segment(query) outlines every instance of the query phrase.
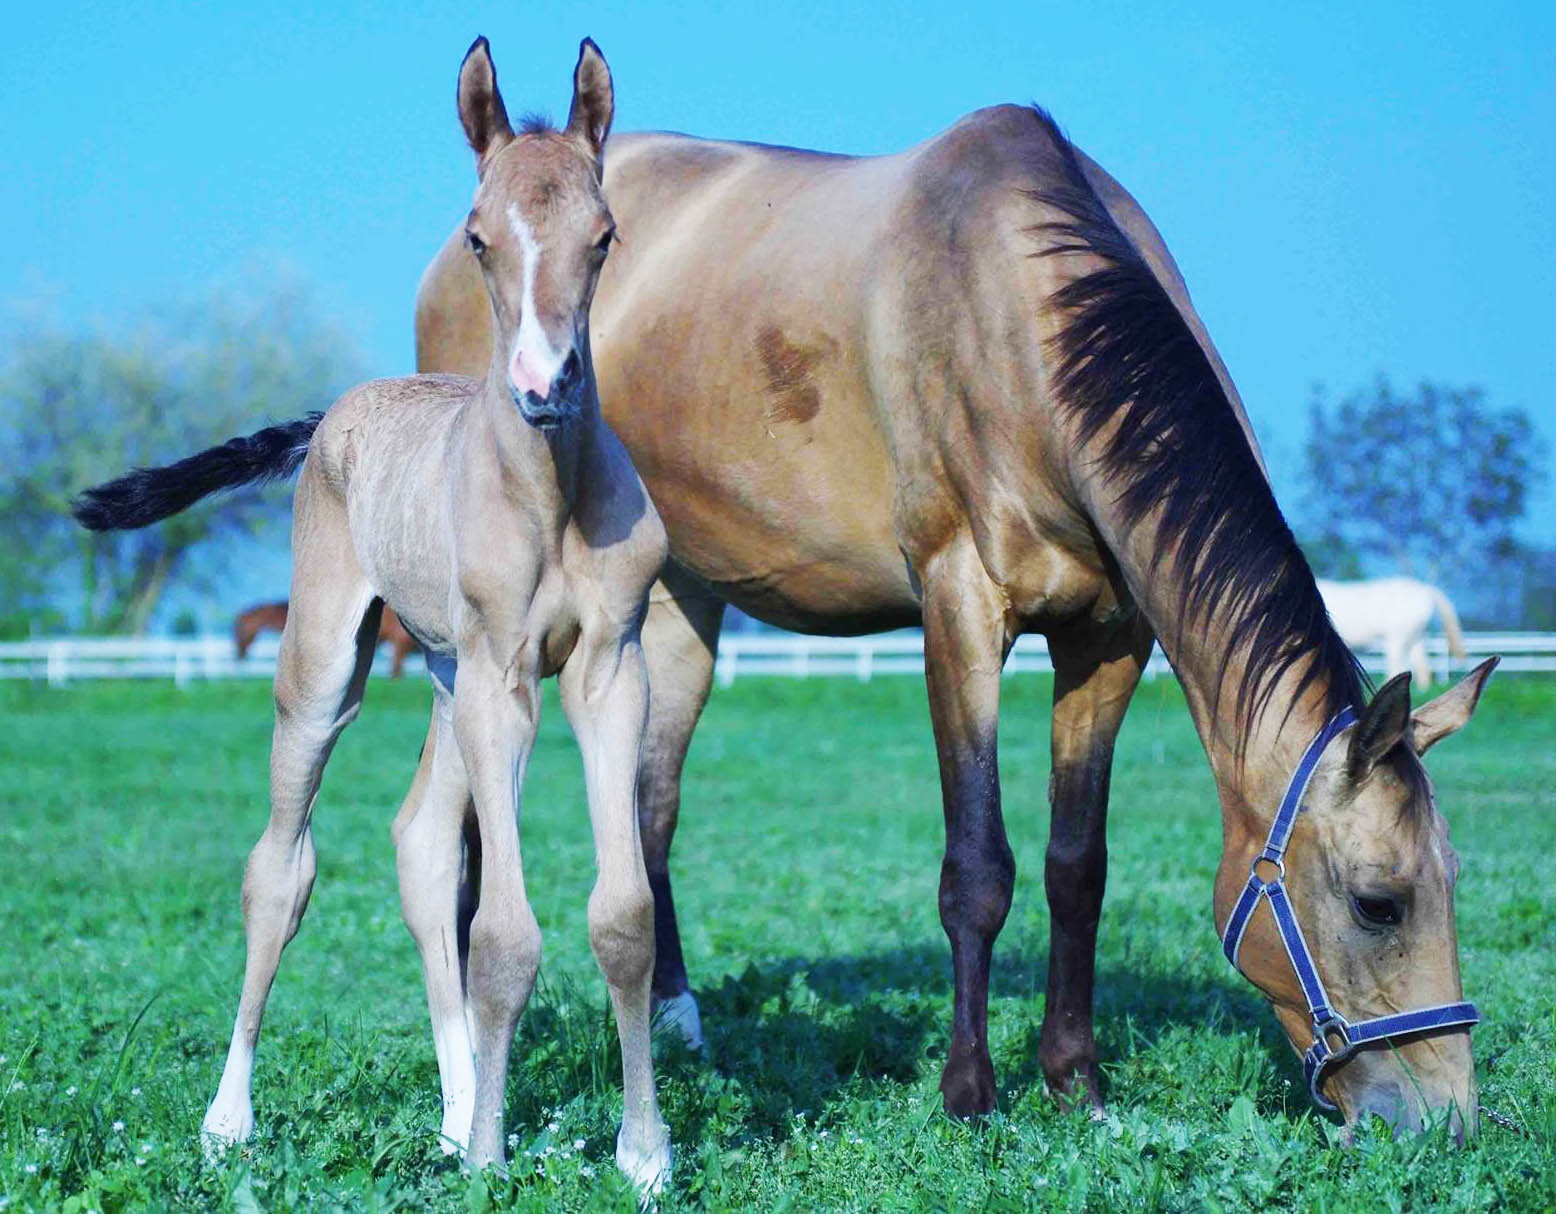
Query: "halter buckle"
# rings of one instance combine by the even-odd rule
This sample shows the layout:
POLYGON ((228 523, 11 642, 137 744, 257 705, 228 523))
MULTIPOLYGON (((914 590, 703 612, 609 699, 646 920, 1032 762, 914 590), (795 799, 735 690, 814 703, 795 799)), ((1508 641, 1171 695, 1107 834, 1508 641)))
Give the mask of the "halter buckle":
POLYGON ((1323 1015, 1314 1014, 1313 1028, 1315 1044, 1321 1043, 1324 1048, 1323 1062, 1337 1061, 1347 1056, 1354 1047, 1349 1020, 1333 1009, 1323 1009, 1323 1015))

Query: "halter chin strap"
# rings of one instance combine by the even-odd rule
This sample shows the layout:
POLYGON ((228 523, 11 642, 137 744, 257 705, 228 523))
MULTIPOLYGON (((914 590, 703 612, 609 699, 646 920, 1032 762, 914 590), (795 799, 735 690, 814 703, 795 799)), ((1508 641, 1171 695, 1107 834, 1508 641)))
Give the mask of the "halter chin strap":
POLYGON ((1355 710, 1348 707, 1332 718, 1309 744, 1294 773, 1270 829, 1265 848, 1255 860, 1248 880, 1233 909, 1222 936, 1223 949, 1230 962, 1241 971, 1238 960, 1241 942, 1260 899, 1267 899, 1283 944, 1307 1001, 1314 1041, 1304 1055, 1304 1072, 1312 1097, 1320 1107, 1332 1111, 1337 1107, 1322 1094, 1321 1085, 1327 1070, 1367 1044, 1415 1033, 1432 1032, 1474 1025, 1481 1018, 1471 1002, 1437 1005, 1351 1023, 1333 1008, 1295 914, 1285 883, 1284 858, 1309 782, 1323 752, 1335 737, 1358 720, 1355 710), (1268 881, 1261 874, 1261 867, 1275 875, 1268 881))

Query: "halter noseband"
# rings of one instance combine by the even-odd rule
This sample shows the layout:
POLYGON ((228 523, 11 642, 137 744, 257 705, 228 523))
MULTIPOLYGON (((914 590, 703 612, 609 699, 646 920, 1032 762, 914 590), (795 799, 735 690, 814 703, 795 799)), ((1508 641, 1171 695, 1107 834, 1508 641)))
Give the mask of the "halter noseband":
POLYGON ((1265 847, 1253 864, 1248 881, 1234 906, 1221 938, 1227 959, 1241 972, 1237 958, 1246 928, 1261 898, 1267 899, 1286 952, 1307 1001, 1314 1041, 1304 1054, 1304 1071, 1314 1102, 1330 1112, 1337 1107, 1323 1096, 1320 1086, 1326 1071, 1365 1045, 1413 1033, 1432 1032, 1473 1025, 1481 1018, 1471 1002, 1444 1004, 1352 1022, 1333 1008, 1295 914, 1285 883, 1284 857, 1310 778, 1329 742, 1358 719, 1354 709, 1347 707, 1331 719, 1307 747, 1293 775, 1271 827, 1265 847), (1274 870, 1274 878, 1266 881, 1260 872, 1261 866, 1274 870))

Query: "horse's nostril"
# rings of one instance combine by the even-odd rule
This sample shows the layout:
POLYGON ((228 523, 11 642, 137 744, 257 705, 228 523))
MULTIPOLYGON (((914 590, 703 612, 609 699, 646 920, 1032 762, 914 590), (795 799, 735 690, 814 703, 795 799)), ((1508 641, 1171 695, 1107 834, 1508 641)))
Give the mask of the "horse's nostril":
POLYGON ((581 361, 576 350, 572 350, 567 356, 555 382, 556 389, 565 392, 575 388, 581 376, 581 361))

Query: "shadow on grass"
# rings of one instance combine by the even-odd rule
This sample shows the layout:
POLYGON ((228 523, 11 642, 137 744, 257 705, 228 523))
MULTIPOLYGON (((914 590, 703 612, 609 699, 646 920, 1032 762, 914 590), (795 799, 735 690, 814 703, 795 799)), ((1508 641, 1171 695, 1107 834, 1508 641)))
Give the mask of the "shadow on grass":
MULTIPOLYGON (((952 988, 948 952, 927 944, 873 954, 816 958, 793 957, 747 969, 696 989, 715 1071, 739 1083, 752 1103, 750 1129, 785 1137, 796 1114, 815 1117, 857 1100, 857 1091, 844 1091, 859 1080, 914 1086, 944 1058, 949 1034, 952 988)), ((1097 1026, 1105 1099, 1108 1067, 1126 1052, 1125 1032, 1152 1040, 1174 1030, 1255 1030, 1261 1050, 1281 1073, 1299 1076, 1293 1053, 1264 1002, 1252 989, 1236 992, 1163 965, 1146 970, 1100 967, 1096 982, 1101 995, 1097 1026)), ((1040 1008, 1034 1003, 1031 1026, 1016 1047, 996 1051, 1001 1103, 1018 1102, 1044 1082, 1038 1051, 1040 1008)), ((1011 990, 1043 989, 1047 957, 1015 949, 995 954, 994 999, 1011 990)), ((705 1065, 670 1056, 671 1067, 705 1065)))

